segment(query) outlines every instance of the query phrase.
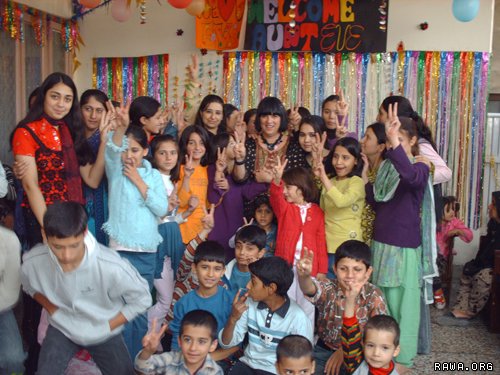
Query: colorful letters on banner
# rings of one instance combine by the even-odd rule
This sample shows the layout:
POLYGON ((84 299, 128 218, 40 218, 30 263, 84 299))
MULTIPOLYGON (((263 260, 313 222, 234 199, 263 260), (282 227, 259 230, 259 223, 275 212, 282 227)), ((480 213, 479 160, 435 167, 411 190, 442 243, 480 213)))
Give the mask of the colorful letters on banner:
POLYGON ((388 0, 365 0, 361 1, 343 0, 248 0, 247 23, 245 37, 245 49, 256 51, 314 51, 327 53, 348 52, 382 52, 386 50, 386 30, 388 10, 388 0))

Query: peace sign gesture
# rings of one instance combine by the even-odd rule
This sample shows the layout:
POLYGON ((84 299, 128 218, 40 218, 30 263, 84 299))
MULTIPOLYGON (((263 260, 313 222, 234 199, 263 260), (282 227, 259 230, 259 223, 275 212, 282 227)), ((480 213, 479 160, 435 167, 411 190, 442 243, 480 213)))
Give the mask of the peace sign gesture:
POLYGON ((185 157, 184 173, 185 177, 191 177, 193 174, 195 169, 193 163, 193 156, 190 154, 186 154, 185 157))
POLYGON ((344 90, 340 89, 338 105, 338 115, 343 116, 345 117, 348 113, 348 110, 349 106, 347 102, 345 102, 344 97, 343 91, 344 90))
POLYGON ((204 207, 201 208, 203 208, 204 216, 201 220, 203 227, 204 230, 211 231, 213 228, 215 223, 214 222, 215 205, 211 204, 210 208, 208 210, 204 207))
POLYGON ((401 124, 399 119, 397 115, 398 111, 398 102, 393 104, 389 104, 388 109, 388 114, 387 119, 385 123, 386 136, 390 143, 392 148, 398 147, 400 143, 399 138, 399 131, 401 124))
POLYGON ((298 263, 297 266, 297 272, 299 276, 301 276, 306 277, 311 275, 312 269, 313 267, 314 251, 310 250, 306 247, 304 247, 301 258, 298 263))
POLYGON ((147 332, 147 334, 143 337, 142 341, 143 349, 140 355, 144 354, 147 358, 140 358, 143 359, 147 359, 156 352, 158 346, 163 335, 168 327, 168 324, 166 323, 162 325, 159 331, 157 331, 157 320, 158 319, 154 318, 152 323, 151 330, 147 332))
POLYGON ((276 162, 272 170, 273 176, 273 180, 276 185, 279 185, 281 181, 282 176, 288 162, 288 159, 285 159, 285 161, 282 165, 281 161, 281 157, 276 157, 276 162))
POLYGON ((235 131, 234 133, 234 137, 236 144, 234 147, 235 161, 240 162, 244 161, 246 154, 245 139, 246 137, 244 132, 242 133, 235 131))
POLYGON ((297 131, 299 127, 302 118, 300 114, 298 109, 298 105, 294 105, 290 110, 290 112, 288 116, 288 125, 290 130, 293 131, 297 131))
POLYGON ((99 128, 101 142, 106 142, 107 140, 107 135, 109 131, 114 130, 115 125, 114 123, 115 113, 110 111, 105 112, 101 117, 99 128))
POLYGON ((114 107, 110 100, 105 104, 109 112, 111 112, 110 119, 115 121, 116 130, 120 129, 124 131, 126 130, 130 123, 129 112, 130 106, 131 104, 129 100, 126 105, 121 104, 120 107, 114 107))
POLYGON ((243 119, 244 119, 244 116, 242 112, 239 112, 238 115, 234 130, 234 133, 239 135, 239 139, 243 139, 245 138, 246 130, 246 124, 243 119))
POLYGON ((216 171, 223 174, 227 167, 227 163, 226 148, 222 148, 221 150, 220 146, 218 149, 217 147, 217 154, 216 167, 216 171))
POLYGON ((242 227, 249 226, 249 225, 253 225, 254 221, 254 218, 252 218, 249 220, 245 217, 243 217, 243 219, 244 223, 242 227))

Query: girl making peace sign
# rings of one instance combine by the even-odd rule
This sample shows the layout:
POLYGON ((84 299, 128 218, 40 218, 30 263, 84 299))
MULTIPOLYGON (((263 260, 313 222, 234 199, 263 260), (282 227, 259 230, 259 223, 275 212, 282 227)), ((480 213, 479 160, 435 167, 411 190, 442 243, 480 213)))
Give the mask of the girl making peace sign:
POLYGON ((416 354, 420 319, 420 302, 422 285, 429 287, 432 299, 432 277, 435 273, 435 246, 432 251, 432 235, 433 205, 429 182, 429 167, 421 162, 414 162, 418 153, 417 132, 415 122, 409 118, 397 118, 397 104, 393 107, 389 105, 388 118, 385 124, 388 147, 385 160, 381 164, 374 184, 370 183, 365 174, 366 198, 376 213, 372 246, 373 283, 381 288, 385 295, 390 315, 398 321, 401 329, 401 351, 397 359, 398 364, 410 367, 416 354))

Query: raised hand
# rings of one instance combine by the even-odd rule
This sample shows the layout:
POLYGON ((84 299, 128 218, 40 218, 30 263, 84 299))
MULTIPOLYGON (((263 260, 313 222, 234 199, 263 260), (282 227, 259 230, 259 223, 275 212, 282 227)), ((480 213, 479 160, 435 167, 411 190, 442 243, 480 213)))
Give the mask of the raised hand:
POLYGON ((243 221, 244 221, 243 227, 251 225, 253 225, 254 221, 254 218, 252 218, 249 220, 248 221, 246 217, 243 217, 243 221))
POLYGON ((284 163, 281 163, 281 158, 277 157, 276 162, 272 170, 273 180, 278 186, 280 182, 288 161, 286 158, 284 163))
POLYGON ((130 123, 129 112, 130 106, 131 104, 129 100, 126 105, 121 104, 120 107, 114 107, 110 100, 106 104, 107 110, 113 114, 112 119, 114 116, 116 131, 119 128, 124 131, 126 130, 130 123))
POLYGON ((187 66, 188 77, 191 81, 196 82, 198 79, 198 66, 199 68, 198 55, 196 54, 192 54, 191 57, 191 62, 192 63, 187 66))
POLYGON ((304 247, 301 258, 297 264, 297 272, 299 276, 306 277, 311 275, 312 269, 313 267, 314 251, 310 250, 306 247, 304 247))
POLYGON ((237 133, 239 137, 239 139, 244 139, 246 134, 247 128, 247 127, 246 123, 243 121, 244 115, 241 111, 238 114, 237 121, 234 129, 234 133, 237 133))
POLYGON ((240 134, 238 131, 235 131, 234 136, 236 144, 234 147, 234 151, 235 159, 237 162, 241 162, 245 160, 246 156, 245 137, 246 139, 245 133, 240 134))
POLYGON ((349 106, 347 102, 345 102, 343 91, 344 90, 340 89, 339 98, 338 105, 337 103, 338 111, 338 115, 342 116, 346 117, 348 113, 349 106))
POLYGON ((388 109, 388 114, 387 119, 385 123, 385 128, 387 137, 393 149, 400 145, 399 136, 399 131, 401 124, 397 115, 398 111, 398 103, 393 103, 395 105, 389 104, 388 109))
POLYGON ((207 210, 204 206, 203 208, 204 216, 201 220, 202 225, 205 230, 211 231, 215 225, 214 220, 215 205, 211 204, 210 208, 207 210))
POLYGON ((215 164, 216 168, 216 171, 220 173, 224 173, 227 167, 227 161, 226 148, 217 148, 217 159, 215 164))
POLYGON ((293 131, 297 131, 299 127, 302 118, 298 110, 298 106, 296 105, 290 109, 290 113, 288 117, 288 124, 289 128, 293 131))
POLYGON ((115 123, 116 113, 114 112, 108 111, 102 115, 101 118, 99 127, 100 137, 101 142, 106 142, 108 133, 113 130, 114 130, 116 125, 115 123))
POLYGON ((193 175, 195 169, 193 165, 193 159, 192 155, 186 154, 188 155, 185 155, 184 176, 186 177, 189 178, 193 175))
POLYGON ((367 184, 369 181, 368 173, 369 171, 369 161, 367 157, 364 153, 361 153, 361 157, 363 161, 363 167, 361 176, 365 184, 367 184))
POLYGON ((234 300, 233 301, 230 317, 233 321, 233 322, 237 322, 248 308, 247 304, 246 306, 246 301, 248 297, 248 292, 241 294, 242 290, 240 289, 235 296, 234 300))
POLYGON ((178 132, 179 136, 180 135, 187 125, 184 116, 185 118, 184 105, 184 101, 182 100, 177 100, 172 106, 172 119, 173 123, 177 126, 178 132))
POLYGON ((149 356, 153 355, 156 351, 161 339, 165 332, 168 327, 167 323, 163 324, 157 332, 157 320, 158 319, 154 318, 152 323, 151 330, 147 332, 147 334, 143 337, 142 341, 143 349, 149 356))

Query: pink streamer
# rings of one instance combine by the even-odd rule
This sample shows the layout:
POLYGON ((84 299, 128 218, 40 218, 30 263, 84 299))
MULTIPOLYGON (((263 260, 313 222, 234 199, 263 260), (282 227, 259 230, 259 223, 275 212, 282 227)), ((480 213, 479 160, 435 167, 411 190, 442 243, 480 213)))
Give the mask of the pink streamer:
POLYGON ((260 52, 259 55, 259 59, 260 79, 259 81, 260 85, 260 99, 264 98, 266 95, 266 89, 264 81, 264 79, 267 79, 266 75, 265 66, 265 52, 260 52))

